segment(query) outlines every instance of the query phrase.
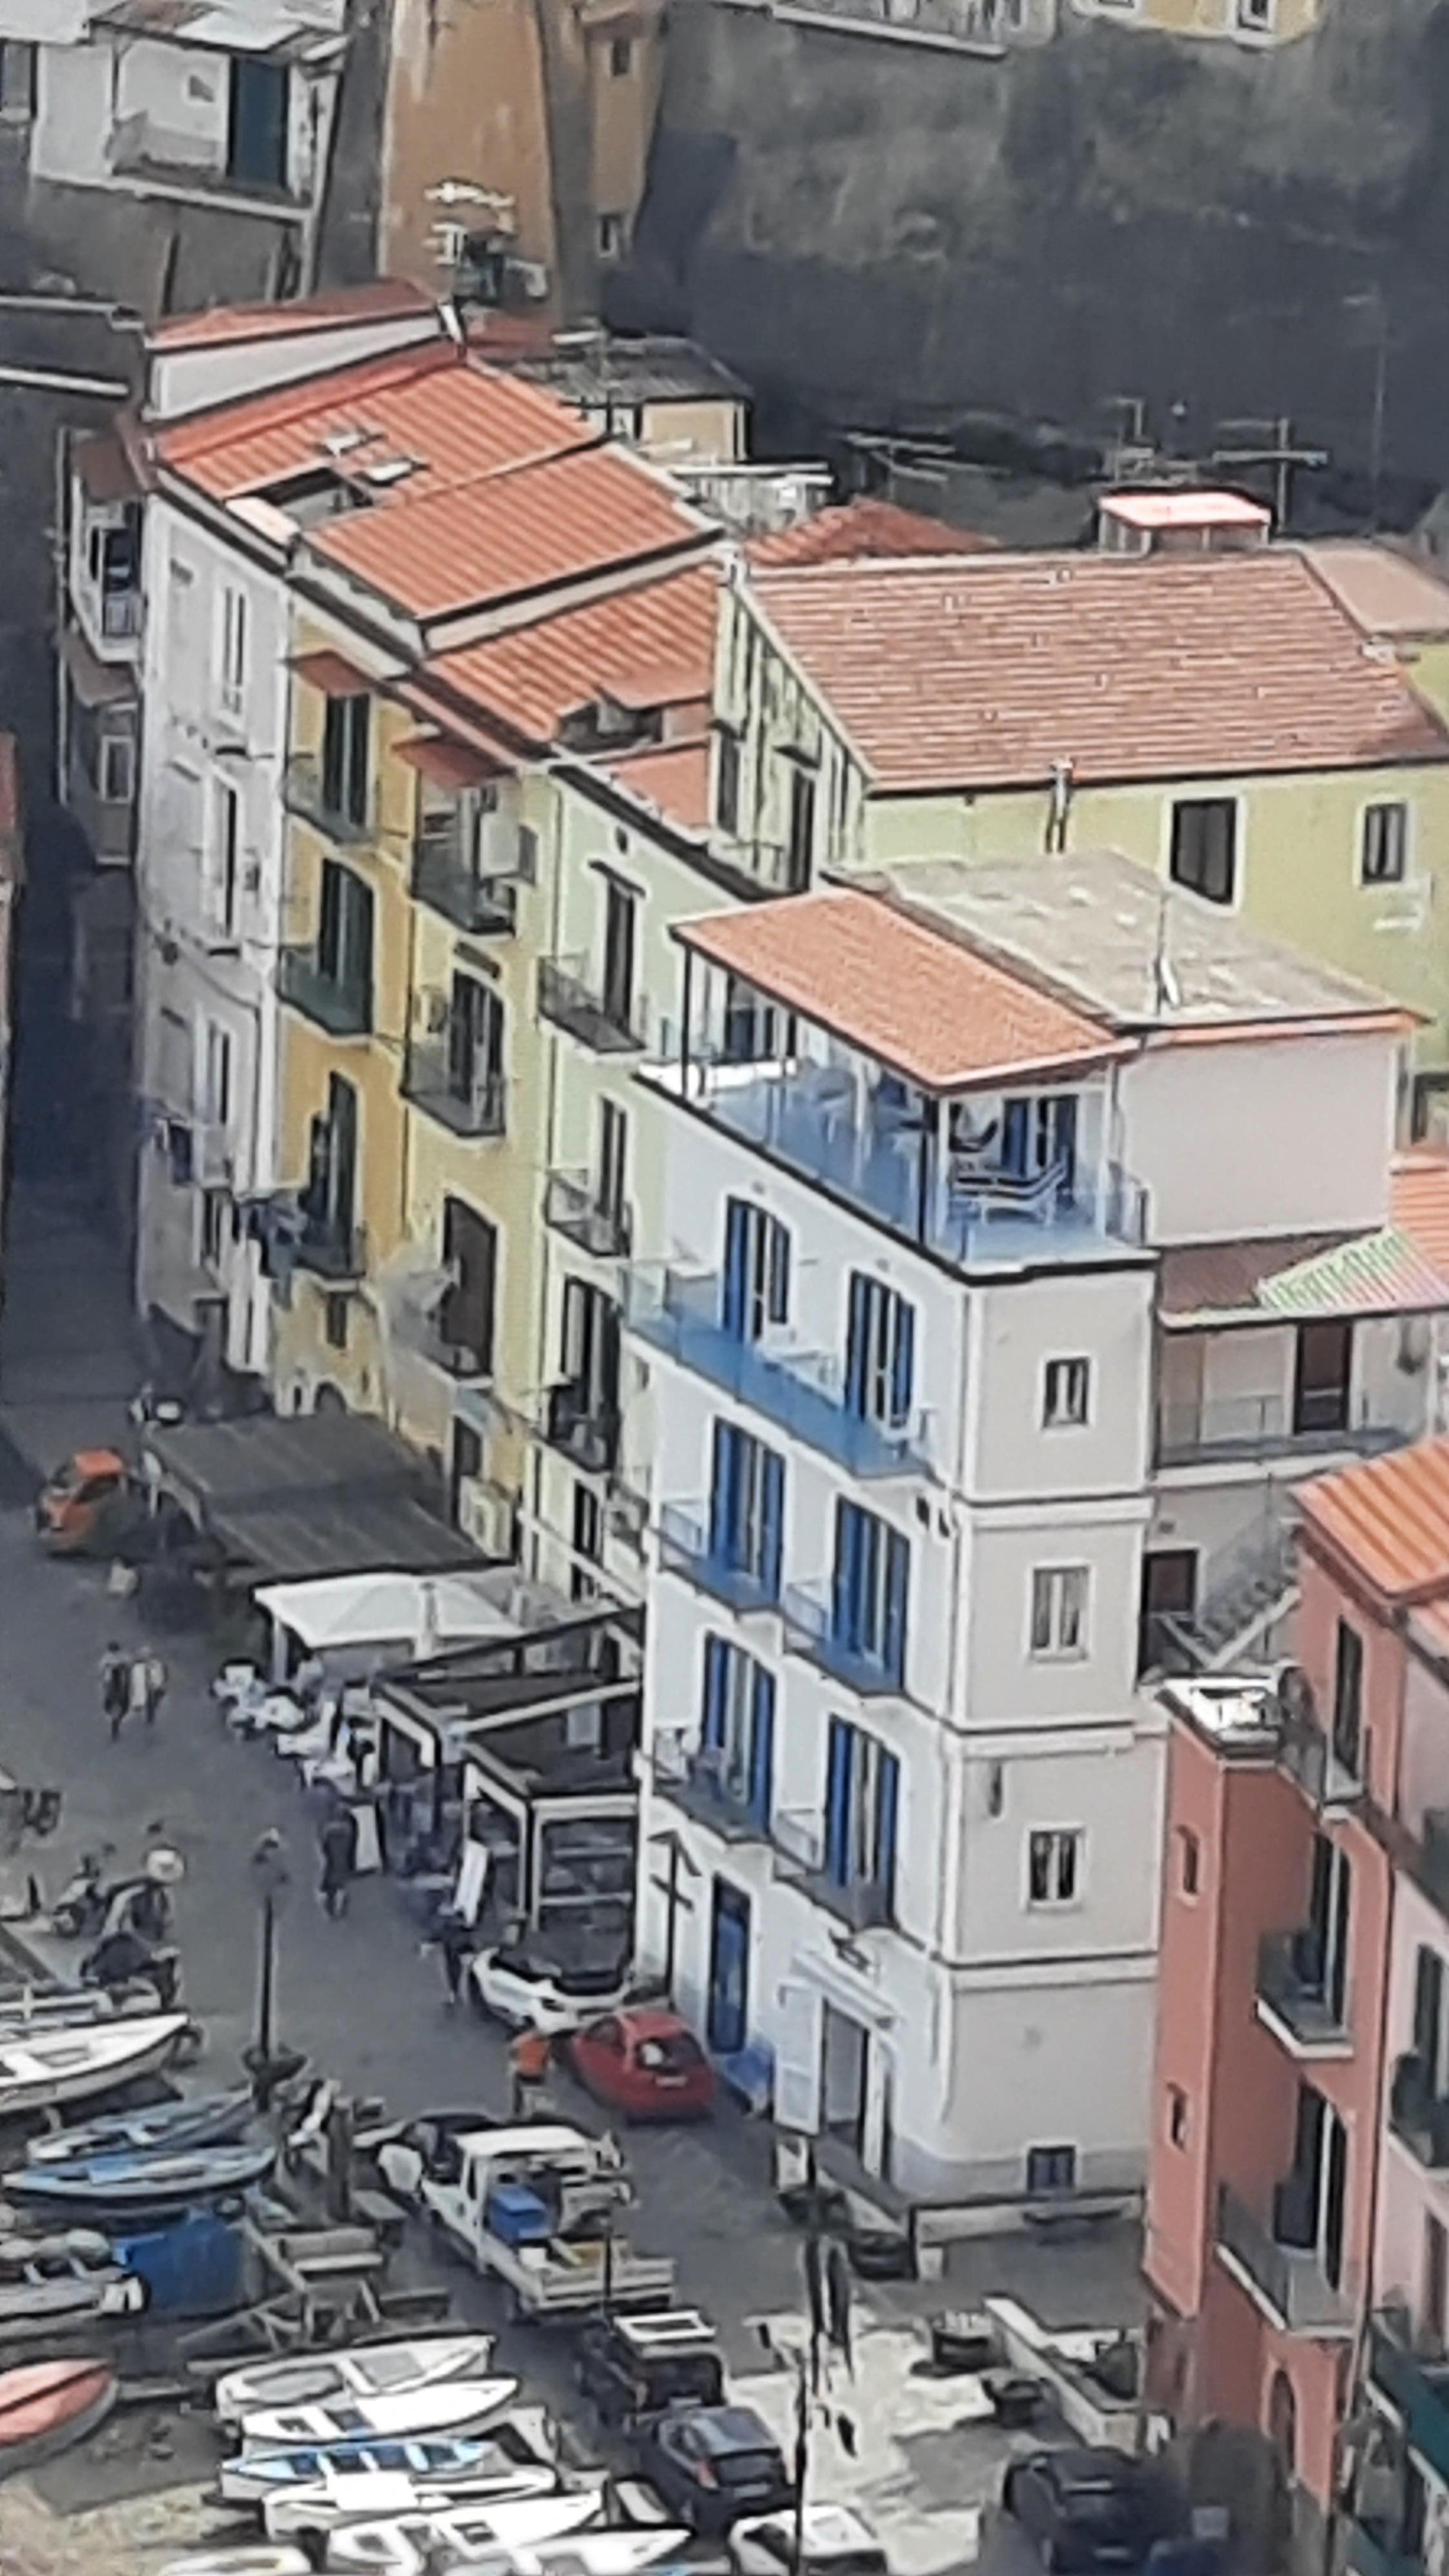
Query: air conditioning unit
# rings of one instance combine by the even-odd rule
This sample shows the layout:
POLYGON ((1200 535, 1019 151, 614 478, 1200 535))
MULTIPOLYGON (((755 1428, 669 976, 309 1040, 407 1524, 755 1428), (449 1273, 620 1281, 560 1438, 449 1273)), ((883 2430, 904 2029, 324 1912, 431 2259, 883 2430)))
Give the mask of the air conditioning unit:
POLYGON ((463 1535, 485 1555, 497 1559, 509 1560, 514 1552, 516 1532, 516 1510, 512 1497, 478 1477, 460 1480, 458 1500, 458 1522, 463 1535))

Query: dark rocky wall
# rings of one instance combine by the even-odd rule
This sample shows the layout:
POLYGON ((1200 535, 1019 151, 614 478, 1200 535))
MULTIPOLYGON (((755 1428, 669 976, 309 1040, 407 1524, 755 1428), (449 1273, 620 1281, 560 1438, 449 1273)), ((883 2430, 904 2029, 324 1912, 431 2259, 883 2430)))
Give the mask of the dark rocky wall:
POLYGON ((1064 0, 1057 39, 999 62, 784 22, 717 0, 675 0, 663 118, 621 313, 690 328, 759 384, 786 388, 835 417, 883 424, 976 405, 1102 432, 1110 396, 1146 395, 1160 429, 1173 403, 1186 404, 1185 435, 1201 440, 1229 415, 1287 412, 1342 465, 1364 465, 1371 450, 1380 343, 1385 343, 1384 458, 1391 471, 1440 483, 1449 467, 1449 0, 1326 0, 1319 33, 1267 54, 1080 19, 1064 0))

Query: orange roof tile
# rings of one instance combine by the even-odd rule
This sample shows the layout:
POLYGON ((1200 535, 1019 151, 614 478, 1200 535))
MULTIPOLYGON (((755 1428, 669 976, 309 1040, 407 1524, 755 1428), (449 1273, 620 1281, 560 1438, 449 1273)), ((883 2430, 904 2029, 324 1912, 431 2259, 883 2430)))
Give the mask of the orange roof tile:
POLYGON ((834 709, 883 793, 929 792, 1045 780, 1064 762, 1079 781, 1239 775, 1449 759, 1449 733, 1394 662, 1377 656, 1294 548, 1122 561, 1098 555, 1037 554, 855 564, 757 572, 755 593, 777 632, 834 709))
POLYGON ((1298 1501, 1309 1528, 1331 1544, 1373 1588, 1389 1600, 1404 1603, 1427 1598, 1449 1584, 1449 1439, 1439 1438, 1340 1471, 1299 1488, 1298 1501))
POLYGON ((1412 1240, 1418 1250, 1434 1266, 1449 1276, 1449 1154, 1425 1146, 1396 1156, 1392 1167, 1390 1206, 1392 1223, 1412 1240))
POLYGON ((775 567, 876 558, 900 558, 998 551, 997 541, 977 532, 955 528, 882 498, 861 497, 842 504, 828 506, 788 526, 753 540, 745 550, 750 561, 760 567, 775 567))
POLYGON ((707 832, 710 825, 710 746, 707 739, 698 738, 644 746, 621 755, 607 764, 608 774, 640 802, 651 806, 667 820, 694 834, 707 832))
POLYGON ((687 947, 892 1068, 923 1090, 946 1094, 999 1080, 1094 1065, 1131 1051, 1131 1045, 1021 978, 866 893, 844 889, 790 897, 680 926, 676 933, 687 947))
POLYGON ((636 704, 641 673, 660 694, 649 703, 664 705, 711 694, 719 577, 713 565, 702 562, 573 608, 565 607, 520 628, 434 658, 427 677, 482 704, 534 742, 552 742, 566 716, 595 697, 628 691, 636 704))
POLYGON ((178 348, 291 336, 300 332, 319 331, 352 321, 363 322, 392 317, 402 318, 437 306, 433 297, 404 279, 379 279, 294 301, 229 305, 160 320, 148 332, 148 344, 168 354, 178 348))

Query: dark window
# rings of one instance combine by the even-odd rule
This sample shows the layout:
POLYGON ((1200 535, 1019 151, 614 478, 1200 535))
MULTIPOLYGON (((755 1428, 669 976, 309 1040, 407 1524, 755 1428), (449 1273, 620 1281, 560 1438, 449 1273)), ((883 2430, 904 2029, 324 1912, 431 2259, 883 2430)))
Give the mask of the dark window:
POLYGON ((762 1827, 769 1824, 772 1802, 775 1677, 765 1666, 728 1640, 712 1634, 705 1639, 701 1741, 722 1788, 762 1827))
POLYGON ((1348 1770, 1358 1777, 1361 1752, 1362 1726, 1363 1641, 1358 1631, 1341 1619, 1337 1626, 1334 1685, 1332 1741, 1335 1757, 1348 1770))
POLYGON ((626 1199, 628 1122, 625 1112, 612 1100, 605 1098, 599 1104, 598 1145, 594 1195, 597 1209, 616 1223, 623 1217, 626 1199))
POLYGON ((894 1907, 900 1778, 899 1760, 872 1736, 837 1717, 830 1718, 827 1751, 825 1865, 831 1883, 841 1888, 868 1887, 878 1890, 888 1908, 894 1907))
POLYGON ((345 1352, 348 1343, 349 1331, 350 1299, 339 1293, 330 1293, 325 1297, 323 1320, 324 1338, 329 1348, 345 1352))
POLYGON ((816 782, 815 773, 798 762, 790 762, 790 775, 788 829, 785 872, 786 889, 793 892, 807 889, 811 881, 815 834, 816 782))
POLYGON ((287 65, 271 63, 246 55, 231 56, 230 83, 227 166, 229 175, 241 184, 281 190, 286 184, 290 73, 287 65))
POLYGON ((1029 2195, 1074 2188, 1076 2178, 1076 2148, 1070 2145, 1030 2147, 1026 2153, 1026 2188, 1029 2195))
POLYGON ((1231 797, 1180 801, 1173 806, 1172 818, 1170 872, 1173 881, 1216 903, 1229 904, 1235 899, 1237 806, 1231 797))
POLYGON ((1443 2223, 1432 2214, 1426 2212, 1424 2226, 1424 2249, 1422 2303, 1420 2322, 1421 2333, 1431 2352, 1442 2353, 1449 2324, 1449 2241, 1443 2223))
POLYGON ((897 1429, 909 1418, 913 1390, 915 1310, 909 1302, 869 1274, 852 1272, 849 1287, 846 1374, 846 1407, 853 1415, 897 1429))
POLYGON ((26 121, 33 119, 37 110, 37 81, 38 47, 36 43, 22 40, 9 40, 0 45, 0 116, 7 120, 26 121))
POLYGON ((1198 1895, 1200 1883, 1200 1843, 1197 1835, 1188 1828, 1180 1828, 1178 1834, 1179 1862, 1179 1883, 1182 1894, 1190 1897, 1198 1895))
POLYGON ((753 987, 735 976, 727 977, 723 1019, 723 1055, 727 1062, 741 1063, 765 1060, 794 1051, 794 1017, 782 1013, 753 987))
POLYGON ((716 734, 716 820, 721 830, 732 836, 738 832, 741 758, 739 741, 734 733, 722 728, 716 734))
POLYGON ((1387 802, 1368 805, 1363 814, 1361 848, 1361 881, 1366 885, 1402 882, 1407 871, 1408 807, 1404 802, 1387 802))
POLYGON ((587 1601, 597 1596, 598 1586, 587 1565, 601 1563, 603 1551, 603 1503, 597 1489, 579 1479, 573 1486, 572 1517, 572 1542, 575 1559, 584 1559, 584 1563, 574 1562, 570 1570, 570 1595, 574 1601, 587 1601))
POLYGON ((493 1361, 497 1256, 497 1229, 464 1202, 450 1196, 444 1200, 442 1250, 443 1264, 453 1275, 440 1311, 440 1330, 445 1343, 469 1354, 481 1373, 490 1373, 493 1361))
POLYGON ((1185 2147, 1188 2135, 1188 2100, 1184 2091, 1178 2086, 1168 2086, 1168 2133, 1170 2141, 1174 2146, 1185 2147))
POLYGON ((614 38, 609 44, 609 66, 611 77, 624 78, 631 74, 633 66, 633 49, 631 41, 626 38, 614 38))
POLYGON ((370 1014, 373 938, 373 898, 370 888, 348 868, 334 861, 324 860, 321 873, 317 959, 318 972, 343 992, 356 993, 365 1003, 370 1014))
POLYGON ((603 1001, 605 1015, 618 1029, 632 1028, 635 990, 637 898, 612 878, 607 880, 604 944, 603 1001))
POLYGON ((711 1552, 727 1566, 752 1577, 768 1598, 778 1598, 781 1573, 784 1484, 784 1465, 780 1456, 732 1424, 718 1422, 714 1425, 710 1523, 711 1552))
POLYGON ((790 1270, 790 1238, 785 1226, 756 1203, 732 1198, 726 1202, 726 1240, 721 1319, 725 1330, 739 1341, 758 1341, 769 1326, 784 1325, 788 1319, 790 1270))
POLYGON ((504 1004, 492 986, 468 974, 454 973, 447 1029, 447 1083, 450 1094, 458 1100, 482 1106, 503 1080, 505 1024, 504 1004))
POLYGON ((322 753, 322 799, 325 810, 360 829, 366 825, 369 810, 371 701, 365 692, 342 696, 329 696, 326 701, 322 753))
POLYGON ((1045 1370, 1043 1425, 1048 1428, 1086 1425, 1089 1411, 1090 1363, 1085 1357, 1048 1360, 1045 1370))
POLYGON ((329 1079, 327 1112, 312 1120, 308 1185, 304 1195, 306 1213, 316 1226, 339 1235, 350 1234, 354 1221, 358 1152, 358 1097, 352 1084, 336 1074, 329 1079))
POLYGON ((1445 2072, 1444 1961, 1438 1952, 1421 1943, 1416 1952, 1413 2010, 1413 2052, 1422 2067, 1426 2093, 1438 2097, 1445 2072))
POLYGON ((229 1229, 227 1222, 231 1206, 229 1193, 223 1189, 208 1189, 202 1194, 201 1213, 202 1259, 214 1266, 220 1262, 229 1229))
POLYGON ((222 783, 218 789, 218 914, 220 925, 228 934, 234 930, 235 922, 238 873, 240 800, 236 788, 222 783))
POLYGON ((1354 1327, 1348 1322, 1326 1321, 1299 1326, 1297 1335, 1293 1427, 1294 1435, 1335 1434, 1348 1428, 1354 1327))
POLYGON ((831 1629, 834 1642, 880 1669, 887 1679, 900 1686, 904 1677, 910 1565, 909 1541, 873 1514, 842 1498, 836 1506, 835 1558, 832 1584, 831 1629))
POLYGON ((571 1276, 565 1283, 562 1328, 562 1375, 577 1392, 582 1410, 590 1417, 618 1412, 619 1393, 620 1313, 617 1301, 590 1283, 571 1276))

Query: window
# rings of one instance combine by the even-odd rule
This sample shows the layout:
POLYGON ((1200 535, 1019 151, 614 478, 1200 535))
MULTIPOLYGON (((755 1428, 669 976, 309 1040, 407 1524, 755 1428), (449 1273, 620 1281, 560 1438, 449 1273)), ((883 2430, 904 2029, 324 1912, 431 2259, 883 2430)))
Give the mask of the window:
POLYGON ((732 837, 738 833, 741 774, 741 754, 739 740, 732 731, 720 727, 716 734, 715 814, 719 828, 732 837))
POLYGON ((326 812, 360 829, 366 826, 369 811, 371 700, 365 692, 342 696, 329 696, 326 701, 322 753, 322 801, 326 812))
POLYGON ((1178 801, 1172 808, 1170 875, 1174 882, 1216 903, 1229 904, 1235 899, 1237 806, 1231 797, 1178 801))
POLYGON ((719 1422, 714 1425, 710 1520, 710 1552, 727 1567, 751 1577, 765 1597, 776 1600, 780 1589, 784 1487, 783 1459, 735 1425, 719 1422))
POLYGON ((226 587, 222 595, 222 625, 220 694, 223 707, 229 714, 240 715, 243 706, 245 691, 247 652, 248 603, 244 591, 226 587))
POLYGON ((627 217, 619 212, 602 212, 597 216, 596 237, 598 255, 603 260, 614 260, 622 257, 627 247, 627 217))
POLYGON ((475 1373, 491 1374, 493 1362, 497 1260, 497 1229, 464 1201, 448 1196, 443 1203, 442 1259, 451 1279, 439 1311, 439 1333, 448 1350, 465 1356, 475 1373))
POLYGON ((574 1482, 572 1506, 572 1541, 574 1561, 570 1568, 570 1597, 577 1603, 597 1598, 599 1586, 587 1568, 603 1560, 603 1502, 597 1488, 581 1479, 574 1482))
POLYGON ((1267 33, 1272 31, 1275 19, 1276 0, 1238 0, 1238 24, 1244 31, 1256 33, 1267 33))
POLYGON ((815 834, 816 780, 814 772, 798 761, 789 762, 789 802, 787 839, 785 857, 785 887, 788 892, 806 891, 811 881, 815 834))
POLYGON ((1332 1732, 1332 1747, 1335 1758, 1355 1777, 1359 1776, 1362 1745, 1362 1697, 1364 1654, 1362 1636, 1347 1622, 1339 1619, 1336 1638, 1332 1732))
POLYGON ((216 1188, 203 1191, 201 1202, 201 1252, 203 1262, 215 1268, 221 1263, 229 1229, 227 1221, 231 1203, 226 1189, 216 1188))
POLYGON ((878 1279, 853 1271, 849 1287, 846 1376, 846 1406, 851 1415, 892 1428, 904 1426, 909 1416, 913 1390, 914 1306, 878 1279))
POLYGON ((1026 2157, 1026 2190, 1033 2195, 1073 2189, 1076 2181, 1076 2148, 1070 2145, 1029 2147, 1026 2157))
POLYGON ((316 958, 318 973, 342 992, 357 995, 370 1018, 373 939, 373 900, 370 888, 349 869, 332 860, 324 860, 321 872, 319 922, 316 958))
POLYGON ((629 38, 614 38, 609 44, 609 70, 612 78, 625 78, 631 75, 633 67, 633 47, 629 38))
POLYGON ((477 977, 458 972, 453 975, 446 1032, 446 1085, 449 1096, 467 1105, 482 1125, 492 1128, 501 1124, 505 1050, 505 1008, 497 990, 477 977))
POLYGON ((756 1203, 730 1197, 726 1204, 726 1244, 722 1287, 721 1320, 725 1331, 738 1341, 756 1343, 770 1326, 784 1325, 788 1319, 790 1274, 790 1237, 784 1225, 756 1203))
POLYGON ((1188 2141, 1189 2124, 1187 2095, 1179 2086, 1169 2085, 1167 2089, 1167 2130, 1170 2143, 1176 2147, 1185 2148, 1188 2141))
POLYGON ((844 1499, 837 1501, 830 1631, 834 1644, 869 1666, 889 1683, 899 1687, 904 1680, 910 1559, 909 1542, 875 1515, 844 1499))
POLYGON ((216 781, 214 787, 213 815, 214 833, 213 856, 213 893, 217 925, 228 935, 235 931, 240 837, 240 798, 237 789, 228 782, 216 781))
POLYGON ((602 1005, 605 1017, 619 1030, 631 1030, 634 1023, 638 899, 633 892, 611 876, 606 879, 602 1005))
POLYGON ((1198 1835, 1184 1826, 1177 1831, 1178 1862, 1178 1882, 1181 1893, 1187 1897, 1196 1897, 1200 1887, 1200 1845, 1198 1835))
POLYGON ((782 1013, 749 984, 732 975, 727 978, 723 1016, 723 1055, 726 1062, 743 1063, 769 1060, 794 1051, 794 1017, 782 1013))
POLYGON ((591 1283, 572 1276, 565 1281, 562 1326, 562 1372, 567 1385, 576 1392, 580 1410, 590 1418, 618 1416, 619 1393, 620 1312, 617 1301, 591 1283))
POLYGON ((873 1737, 837 1717, 830 1718, 827 1751, 825 1874, 840 1889, 867 1888, 877 1890, 887 1910, 894 1905, 900 1774, 899 1760, 873 1737))
POLYGON ((539 841, 537 830, 532 826, 520 824, 517 831, 516 852, 516 871, 520 881, 531 885, 537 882, 539 841))
POLYGON ((327 1346, 338 1351, 346 1351, 349 1337, 350 1300, 345 1294, 330 1291, 323 1301, 323 1334, 327 1346))
POLYGON ((622 1222, 625 1208, 627 1165, 627 1116, 613 1100, 602 1098, 599 1104, 597 1151, 594 1193, 596 1208, 616 1225, 622 1222))
POLYGON ((209 1121, 224 1128, 229 1122, 232 1104, 232 1049, 230 1032, 216 1023, 208 1021, 205 1030, 202 1095, 202 1115, 209 1121))
POLYGON ((1329 1320, 1299 1325, 1296 1338, 1292 1429, 1295 1437, 1308 1437, 1346 1431, 1350 1419, 1354 1328, 1351 1322, 1329 1320))
POLYGON ((1048 1360, 1045 1370, 1043 1412, 1043 1425, 1047 1428, 1084 1426, 1088 1420, 1090 1377, 1090 1361, 1084 1357, 1048 1360))
POLYGON ((769 1825, 772 1805, 775 1676, 752 1656, 713 1633, 705 1638, 701 1738, 707 1764, 721 1790, 763 1828, 769 1825))
POLYGON ((130 734, 102 733, 97 742, 97 792, 102 801, 129 805, 133 801, 135 789, 135 742, 130 734))
POLYGON ((1090 1569, 1079 1565, 1036 1568, 1032 1573, 1030 1651, 1034 1657, 1074 1657, 1087 1652, 1087 1622, 1090 1569))
POLYGON ((1401 883, 1407 874, 1408 808, 1404 802, 1387 802, 1368 805, 1363 812, 1360 863, 1361 882, 1366 885, 1401 883))
POLYGON ((1080 1829, 1036 1829, 1028 1836, 1028 1903, 1034 1907, 1066 1906, 1076 1902, 1080 1889, 1083 1834, 1080 1829))
POLYGON ((0 44, 0 120, 26 122, 33 119, 37 111, 37 81, 38 45, 32 42, 12 39, 0 44))

